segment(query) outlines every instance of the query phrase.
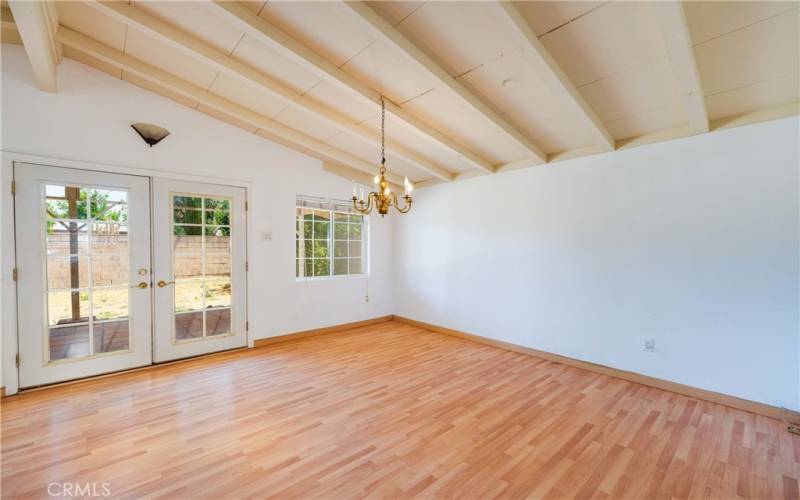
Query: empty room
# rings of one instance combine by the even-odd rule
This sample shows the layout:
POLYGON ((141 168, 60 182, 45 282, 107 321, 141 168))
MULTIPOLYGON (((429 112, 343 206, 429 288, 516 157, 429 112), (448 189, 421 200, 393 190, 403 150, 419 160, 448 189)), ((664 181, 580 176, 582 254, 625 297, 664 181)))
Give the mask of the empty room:
POLYGON ((800 1, 613 1, 1 0, 0 109, 0 498, 327 499, 800 499, 800 1))

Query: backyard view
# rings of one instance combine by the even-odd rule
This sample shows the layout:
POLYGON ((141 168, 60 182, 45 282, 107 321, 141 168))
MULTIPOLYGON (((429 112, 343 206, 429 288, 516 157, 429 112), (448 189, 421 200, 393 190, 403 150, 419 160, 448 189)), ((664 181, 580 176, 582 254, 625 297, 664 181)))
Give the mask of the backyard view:
MULTIPOLYGON (((47 311, 50 328, 50 359, 55 360, 129 348, 128 316, 129 294, 132 285, 129 265, 127 192, 67 186, 47 185, 45 191, 46 215, 46 244, 48 303, 47 311)), ((230 332, 231 281, 230 276, 230 200, 185 196, 173 196, 173 251, 175 340, 226 334, 230 332)))

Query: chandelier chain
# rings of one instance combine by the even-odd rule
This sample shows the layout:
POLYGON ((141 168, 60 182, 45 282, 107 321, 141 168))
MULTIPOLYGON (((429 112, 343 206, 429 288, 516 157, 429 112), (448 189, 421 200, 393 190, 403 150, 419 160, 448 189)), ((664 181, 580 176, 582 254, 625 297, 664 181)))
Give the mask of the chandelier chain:
POLYGON ((383 166, 386 160, 385 157, 385 105, 383 96, 381 96, 381 165, 383 166))

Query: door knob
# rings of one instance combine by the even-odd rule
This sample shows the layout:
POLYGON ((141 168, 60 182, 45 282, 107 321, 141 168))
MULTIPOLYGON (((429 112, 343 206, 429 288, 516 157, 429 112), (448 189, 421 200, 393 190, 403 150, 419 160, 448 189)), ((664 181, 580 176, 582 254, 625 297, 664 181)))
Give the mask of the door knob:
POLYGON ((139 283, 138 284, 134 286, 141 289, 145 289, 148 287, 148 283, 146 282, 141 282, 139 283))
POLYGON ((159 288, 163 288, 170 284, 172 284, 175 282, 173 281, 168 281, 160 280, 157 284, 157 285, 159 288))

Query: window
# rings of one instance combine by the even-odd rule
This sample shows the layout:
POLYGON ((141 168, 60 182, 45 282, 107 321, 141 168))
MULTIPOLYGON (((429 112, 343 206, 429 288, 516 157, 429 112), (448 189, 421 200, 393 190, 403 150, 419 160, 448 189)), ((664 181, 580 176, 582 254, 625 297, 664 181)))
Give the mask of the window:
POLYGON ((367 220, 364 216, 353 211, 349 202, 316 198, 298 197, 296 212, 296 277, 303 278, 349 276, 367 274, 367 255, 368 241, 367 220))

